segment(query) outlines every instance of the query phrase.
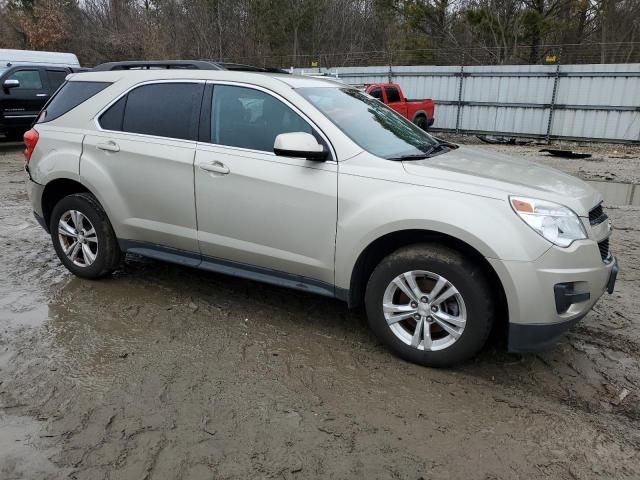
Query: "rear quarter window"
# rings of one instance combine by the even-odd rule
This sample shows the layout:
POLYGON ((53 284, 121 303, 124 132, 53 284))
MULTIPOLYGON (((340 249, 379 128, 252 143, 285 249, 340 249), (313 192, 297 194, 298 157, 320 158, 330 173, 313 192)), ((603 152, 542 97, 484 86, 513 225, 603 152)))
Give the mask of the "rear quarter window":
POLYGON ((71 81, 63 84, 62 86, 45 106, 36 123, 45 123, 60 117, 111 85, 109 82, 95 82, 71 81))

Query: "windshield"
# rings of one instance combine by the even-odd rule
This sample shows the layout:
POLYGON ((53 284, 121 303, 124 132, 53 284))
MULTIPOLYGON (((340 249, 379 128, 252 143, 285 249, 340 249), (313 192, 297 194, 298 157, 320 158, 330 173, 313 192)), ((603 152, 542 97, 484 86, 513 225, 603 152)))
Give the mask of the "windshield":
POLYGON ((9 69, 7 68, 0 68, 0 77, 9 69))
POLYGON ((299 93, 322 112, 348 136, 361 147, 367 151, 379 157, 390 159, 398 159, 402 157, 423 156, 431 151, 437 141, 427 133, 374 98, 355 89, 345 88, 312 87, 296 89, 299 93))

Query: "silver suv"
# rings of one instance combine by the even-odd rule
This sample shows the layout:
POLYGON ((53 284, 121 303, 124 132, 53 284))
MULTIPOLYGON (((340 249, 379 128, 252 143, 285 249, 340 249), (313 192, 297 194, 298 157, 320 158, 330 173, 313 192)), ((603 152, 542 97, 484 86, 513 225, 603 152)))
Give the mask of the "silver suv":
POLYGON ((430 366, 448 366, 470 358, 482 348, 492 331, 506 333, 509 350, 522 352, 544 348, 589 311, 605 290, 612 291, 617 271, 616 261, 609 251, 610 225, 597 192, 577 178, 527 161, 448 143, 434 138, 370 96, 344 84, 316 78, 241 72, 182 70, 96 71, 71 75, 41 113, 33 129, 25 134, 27 184, 35 216, 50 234, 60 261, 77 276, 96 279, 117 269, 125 252, 338 298, 352 307, 364 305, 372 331, 396 354, 412 362, 430 366))

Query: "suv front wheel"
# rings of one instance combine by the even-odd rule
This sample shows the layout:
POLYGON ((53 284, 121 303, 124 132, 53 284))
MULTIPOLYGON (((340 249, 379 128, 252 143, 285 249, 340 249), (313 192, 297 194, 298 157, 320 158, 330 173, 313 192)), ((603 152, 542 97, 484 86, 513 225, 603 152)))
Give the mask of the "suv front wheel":
POLYGON ((112 227, 103 209, 95 197, 89 193, 79 193, 65 197, 58 202, 54 208, 51 216, 50 227, 51 236, 56 253, 62 262, 71 272, 80 277, 94 279, 107 275, 118 267, 121 259, 121 253, 112 227))
POLYGON ((375 334, 394 352, 405 360, 427 366, 447 367, 469 359, 483 347, 491 330, 494 310, 490 288, 483 270, 457 251, 437 244, 420 244, 401 248, 383 259, 373 272, 368 282, 365 297, 368 321, 375 334))

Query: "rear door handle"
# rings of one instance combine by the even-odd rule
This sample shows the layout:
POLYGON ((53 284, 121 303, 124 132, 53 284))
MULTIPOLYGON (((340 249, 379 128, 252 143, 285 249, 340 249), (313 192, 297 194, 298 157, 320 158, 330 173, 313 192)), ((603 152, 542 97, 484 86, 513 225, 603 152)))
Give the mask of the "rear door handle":
POLYGON ((223 174, 227 174, 230 172, 229 168, 222 163, 217 161, 210 163, 203 163, 199 165, 199 168, 206 171, 216 173, 223 174))
POLYGON ((119 152, 120 148, 118 144, 113 141, 109 141, 105 143, 100 143, 96 144, 97 148, 105 151, 114 152, 119 152))
POLYGON ((38 97, 46 97, 49 95, 45 93, 41 93, 36 95, 38 97))

